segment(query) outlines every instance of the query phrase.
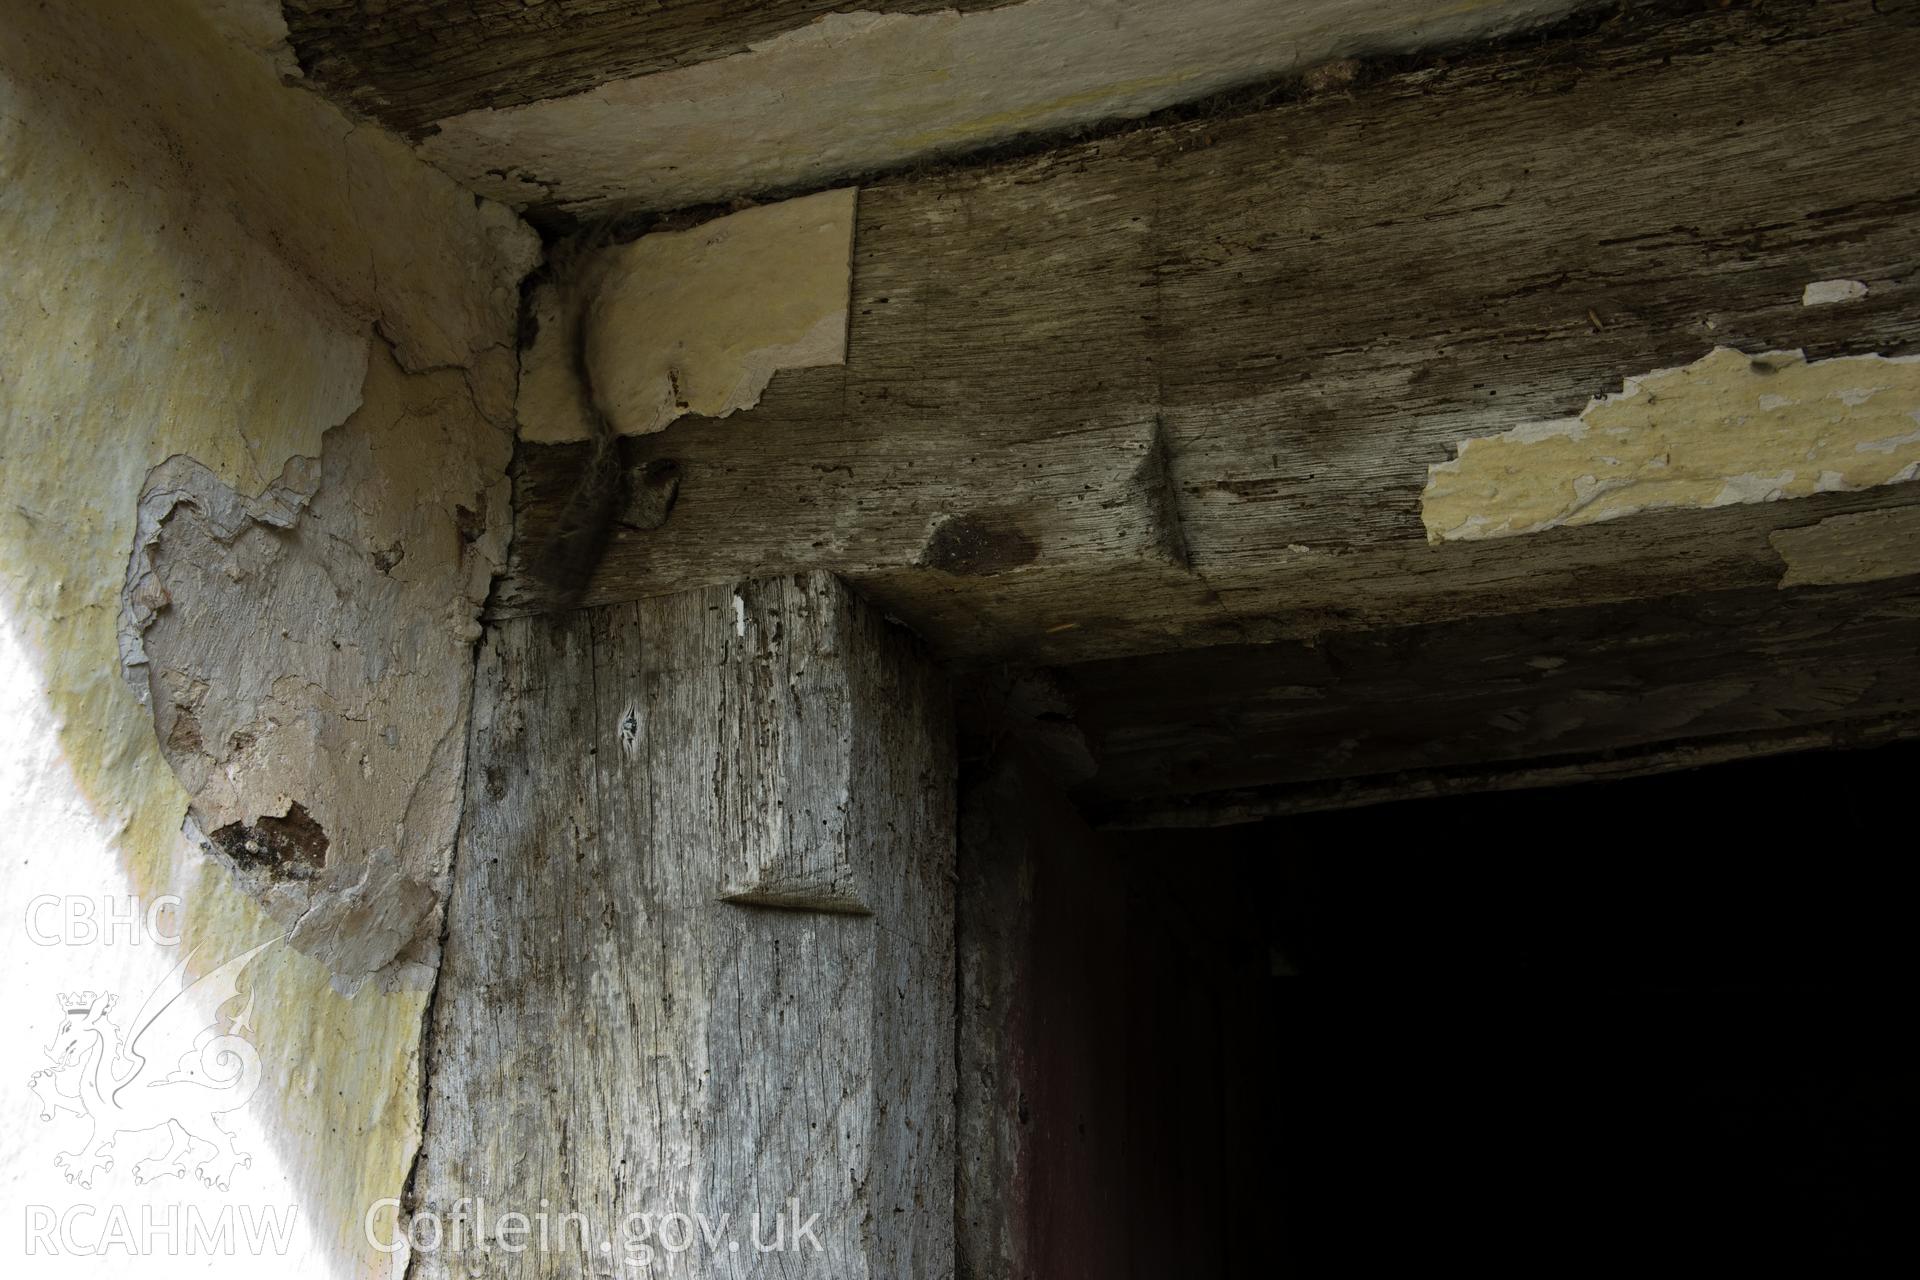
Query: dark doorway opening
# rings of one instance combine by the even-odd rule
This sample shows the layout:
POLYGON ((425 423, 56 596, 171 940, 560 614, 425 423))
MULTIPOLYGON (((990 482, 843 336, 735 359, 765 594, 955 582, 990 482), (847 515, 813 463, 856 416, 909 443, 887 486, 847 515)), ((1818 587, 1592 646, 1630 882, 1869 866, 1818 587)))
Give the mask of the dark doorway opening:
POLYGON ((1915 1077, 1900 1046, 1911 1003, 1903 944, 1910 927, 1906 779, 1920 775, 1920 746, 1808 754, 1591 786, 1410 802, 1207 830, 1099 833, 1080 862, 1042 841, 1032 903, 1034 945, 1031 1093, 1048 1115, 1029 1116, 1028 1252, 1036 1276, 1347 1274, 1371 1264, 1558 1267, 1573 1264, 1785 1267, 1869 1263, 1891 1255, 1896 1162, 1915 1077))

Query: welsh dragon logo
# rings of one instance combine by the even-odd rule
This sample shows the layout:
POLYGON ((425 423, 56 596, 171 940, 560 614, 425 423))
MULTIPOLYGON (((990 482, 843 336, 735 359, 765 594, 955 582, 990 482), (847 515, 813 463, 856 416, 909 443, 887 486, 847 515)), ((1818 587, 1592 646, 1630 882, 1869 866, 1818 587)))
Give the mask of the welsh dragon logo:
POLYGON ((277 938, 232 959, 183 988, 181 981, 191 956, 183 959, 134 1014, 125 1035, 112 1017, 117 1001, 115 993, 84 991, 59 995, 63 1021, 45 1053, 54 1065, 34 1072, 28 1083, 41 1100, 43 1121, 68 1111, 90 1122, 91 1134, 78 1148, 55 1156, 68 1182, 90 1189, 97 1173, 112 1171, 129 1135, 150 1135, 144 1148, 156 1151, 163 1130, 168 1142, 165 1153, 135 1161, 130 1168, 136 1183, 191 1173, 207 1187, 228 1190, 238 1168, 251 1166, 251 1155, 239 1150, 216 1118, 244 1106, 258 1087, 261 1072, 258 1052, 243 1035, 250 1029, 252 994, 239 1013, 223 1018, 222 1009, 239 996, 238 979, 248 963, 277 938))

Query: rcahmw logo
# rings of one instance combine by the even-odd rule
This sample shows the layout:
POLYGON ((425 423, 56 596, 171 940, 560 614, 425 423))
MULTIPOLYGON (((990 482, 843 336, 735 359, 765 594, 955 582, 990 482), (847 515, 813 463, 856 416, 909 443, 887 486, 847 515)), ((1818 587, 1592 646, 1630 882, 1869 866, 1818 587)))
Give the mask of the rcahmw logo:
POLYGON ((278 937, 226 962, 192 983, 181 986, 191 955, 181 961, 123 1026, 113 1017, 118 998, 111 992, 79 991, 58 995, 61 1020, 44 1053, 53 1065, 33 1072, 27 1083, 40 1100, 43 1121, 67 1112, 84 1121, 86 1137, 77 1147, 54 1157, 68 1182, 87 1189, 119 1163, 140 1183, 191 1174, 208 1187, 227 1191, 239 1168, 251 1166, 251 1156, 235 1147, 233 1136, 216 1118, 245 1106, 257 1087, 261 1073, 259 1054, 245 1036, 251 1030, 252 994, 236 1014, 223 1012, 239 998, 239 979, 246 966, 278 937))
POLYGON ((24 1253, 28 1256, 69 1254, 83 1256, 193 1256, 288 1253, 297 1216, 297 1206, 223 1205, 211 1212, 198 1205, 141 1206, 137 1215, 129 1215, 121 1205, 110 1206, 103 1212, 88 1204, 71 1205, 61 1212, 48 1205, 26 1205, 24 1253))

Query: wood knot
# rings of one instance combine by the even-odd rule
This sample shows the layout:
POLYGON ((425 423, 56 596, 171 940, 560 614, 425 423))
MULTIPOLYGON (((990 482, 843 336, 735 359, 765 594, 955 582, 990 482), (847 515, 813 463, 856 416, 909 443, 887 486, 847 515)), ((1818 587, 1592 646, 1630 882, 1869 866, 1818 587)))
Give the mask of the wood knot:
POLYGON ((977 514, 947 517, 936 526, 922 550, 917 562, 920 567, 960 576, 985 576, 1001 573, 1033 562, 1038 558, 1039 547, 1028 535, 1010 524, 1001 524, 977 514))

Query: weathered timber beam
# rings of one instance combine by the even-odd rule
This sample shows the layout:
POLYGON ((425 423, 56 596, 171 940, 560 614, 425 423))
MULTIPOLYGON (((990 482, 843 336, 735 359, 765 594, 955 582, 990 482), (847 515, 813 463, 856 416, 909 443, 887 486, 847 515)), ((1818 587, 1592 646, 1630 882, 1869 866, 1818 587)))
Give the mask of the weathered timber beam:
POLYGON ((829 13, 854 8, 872 12, 913 13, 990 8, 1014 0, 866 0, 854 7, 841 0, 679 0, 673 3, 591 0, 584 3, 542 4, 521 0, 281 0, 290 40, 303 69, 325 92, 361 108, 397 131, 418 137, 439 120, 473 110, 500 109, 593 89, 603 83, 743 52, 757 42, 800 28, 829 13))
MULTIPOLYGON (((778 374, 757 407, 722 421, 688 419, 625 446, 631 466, 673 460, 682 480, 669 518, 639 511, 613 539, 588 601, 642 598, 753 573, 827 567, 956 659, 1060 662, 1780 583, 1787 567, 1771 533, 1920 498, 1895 455, 1856 491, 1713 506, 1757 494, 1735 417, 1685 406, 1655 426, 1702 455, 1665 509, 1497 538, 1428 530, 1428 468, 1453 460, 1461 443, 1568 418, 1627 378, 1679 366, 1705 399, 1760 407, 1775 363, 1699 362, 1716 348, 1892 357, 1920 342, 1920 102, 1907 83, 1920 58, 1920 26, 1863 2, 1719 12, 1475 56, 1248 115, 1156 128, 995 167, 885 183, 860 192, 847 365, 778 374), (1811 294, 1850 300, 1809 307, 1807 285, 1826 279, 1865 286, 1811 294)), ((578 462, 565 446, 525 447, 518 464, 521 544, 536 544, 578 462)), ((1878 406, 1904 407, 1917 366, 1875 359, 1860 366, 1886 386, 1878 406)), ((1575 489, 1590 461, 1541 454, 1533 481, 1575 489)), ((497 617, 539 608, 517 570, 495 596, 497 617)), ((1838 365, 1782 372, 1832 381, 1838 365)), ((1498 520, 1505 491, 1473 519, 1498 520)))
POLYGON ((428 1119, 412 1207, 466 1228, 414 1262, 422 1276, 678 1274, 801 1277, 934 1277, 952 1274, 954 752, 947 689, 910 636, 882 622, 828 576, 811 574, 494 626, 483 645, 472 724, 469 783, 428 1058, 428 1119), (545 1212, 556 1226, 551 1248, 514 1248, 496 1232, 502 1214, 545 1212), (716 1244, 662 1229, 675 1213, 726 1223, 716 1244), (584 1214, 595 1235, 582 1246, 564 1213, 584 1214))
POLYGON ((1295 814, 1498 791, 1524 790, 1617 780, 1808 751, 1863 749, 1920 738, 1920 717, 1908 715, 1861 722, 1850 721, 1807 729, 1760 731, 1708 739, 1688 740, 1540 762, 1513 762, 1388 774, 1318 783, 1252 787, 1190 795, 1140 797, 1101 812, 1100 826, 1110 829, 1189 829, 1235 825, 1295 814))
POLYGON ((1603 778, 1817 746, 1856 745, 1920 733, 1920 582, 1909 580, 1782 592, 1761 588, 1328 636, 1317 642, 1228 647, 1078 665, 1054 673, 1100 767, 1076 791, 1090 815, 1113 825, 1189 825, 1435 794, 1603 778))
POLYGON ((969 777, 961 792, 957 935, 959 999, 957 1122, 960 1135, 956 1191, 959 1276, 1121 1276, 1146 1242, 1125 1216, 1128 1164, 1149 1118, 1171 1126, 1185 1121, 1155 1099, 1128 1109, 1129 1073, 1116 1067, 1126 1056, 1130 999, 1123 980, 1132 942, 1126 920, 1126 888, 1107 850, 1046 772, 1014 752, 997 753, 969 777))

